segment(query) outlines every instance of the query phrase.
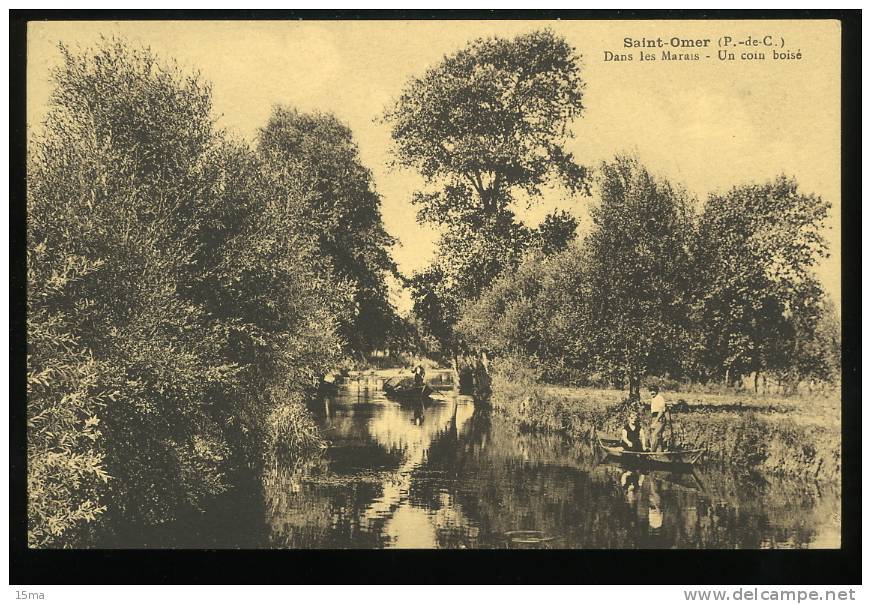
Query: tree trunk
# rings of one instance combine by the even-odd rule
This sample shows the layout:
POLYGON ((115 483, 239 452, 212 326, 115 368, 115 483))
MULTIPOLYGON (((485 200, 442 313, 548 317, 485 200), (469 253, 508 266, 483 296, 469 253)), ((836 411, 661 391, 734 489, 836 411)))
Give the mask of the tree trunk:
POLYGON ((636 401, 640 400, 640 376, 635 370, 630 370, 628 375, 629 391, 629 400, 636 401))

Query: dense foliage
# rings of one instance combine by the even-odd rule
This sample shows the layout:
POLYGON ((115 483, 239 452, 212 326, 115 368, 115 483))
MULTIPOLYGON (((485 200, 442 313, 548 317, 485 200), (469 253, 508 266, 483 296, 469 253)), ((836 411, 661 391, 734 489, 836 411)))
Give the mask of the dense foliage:
POLYGON ((558 180, 575 192, 585 188, 588 173, 563 146, 572 135, 568 125, 582 111, 583 82, 580 76, 580 61, 574 49, 563 39, 548 29, 521 35, 511 40, 497 37, 473 40, 467 47, 447 57, 421 77, 412 79, 385 118, 391 123, 397 164, 419 170, 432 190, 418 193, 414 201, 419 207, 422 220, 447 225, 462 221, 474 226, 478 220, 506 211, 513 200, 512 190, 519 189, 531 197, 541 196, 542 187, 558 180))
POLYGON ((809 339, 815 333, 823 312, 822 287, 811 271, 818 259, 828 252, 820 227, 830 205, 817 196, 801 194, 794 180, 781 177, 769 183, 736 187, 724 195, 711 195, 701 215, 694 248, 698 270, 699 322, 704 326, 701 345, 705 364, 728 382, 736 376, 761 371, 786 372, 802 364, 810 364, 801 373, 806 375, 825 370, 822 359, 808 359, 806 354, 815 354, 799 343, 809 339))
POLYGON ((427 268, 414 274, 410 280, 415 315, 419 317, 426 333, 435 337, 446 352, 455 346, 453 327, 459 317, 459 309, 466 300, 475 299, 490 282, 504 270, 516 264, 532 238, 530 230, 506 214, 488 221, 480 228, 474 229, 462 224, 456 225, 442 234, 437 243, 438 254, 436 260, 427 268))
MULTIPOLYGON (((63 47, 49 112, 41 130, 30 142, 28 160, 28 463, 29 541, 32 546, 86 546, 96 543, 95 525, 108 532, 117 522, 156 523, 172 519, 179 510, 199 507, 232 484, 234 473, 319 443, 302 401, 316 377, 333 365, 341 352, 335 308, 348 283, 324 271, 320 261, 324 241, 313 236, 313 199, 328 199, 351 212, 359 210, 369 231, 350 235, 367 238, 368 266, 389 267, 376 199, 346 129, 330 118, 292 115, 296 129, 315 128, 298 147, 282 147, 285 161, 234 142, 214 126, 209 85, 156 58, 148 51, 105 39, 97 49, 74 53, 63 47), (354 176, 328 189, 329 172, 341 165, 354 176)), ((362 243, 354 239, 331 241, 338 259, 362 243)), ((372 293, 383 286, 370 271, 372 293)))
POLYGON ((626 378, 630 396, 638 396, 641 376, 650 371, 659 374, 680 371, 689 350, 690 306, 689 292, 694 270, 689 250, 693 227, 692 204, 688 196, 665 181, 654 177, 634 157, 618 156, 614 161, 601 166, 600 203, 592 208, 593 228, 586 241, 590 262, 588 267, 590 312, 587 347, 595 352, 598 368, 626 378))
POLYGON ((565 148, 572 120, 581 114, 584 83, 580 76, 580 59, 573 47, 548 29, 506 39, 497 37, 476 39, 417 78, 412 79, 385 116, 393 132, 395 164, 417 170, 424 177, 426 189, 415 194, 411 202, 418 207, 418 221, 444 229, 438 244, 438 261, 412 277, 410 284, 416 312, 424 328, 448 350, 458 347, 453 330, 460 304, 476 297, 504 270, 516 266, 523 253, 535 246, 551 254, 563 248, 575 236, 576 220, 565 212, 552 214, 535 230, 516 220, 511 204, 522 198, 529 204, 541 197, 543 188, 560 184, 571 193, 585 193, 588 186, 588 173, 565 148))
POLYGON ((799 194, 796 182, 781 176, 769 183, 736 188, 724 197, 712 196, 698 215, 689 196, 662 179, 652 176, 635 158, 620 156, 600 168, 599 202, 591 209, 593 227, 583 240, 554 255, 527 254, 518 269, 504 272, 476 299, 470 301, 457 312, 456 336, 501 356, 521 359, 542 379, 587 384, 609 384, 628 387, 630 395, 637 396, 642 376, 649 375, 694 382, 734 382, 746 376, 771 378, 787 393, 801 382, 835 381, 840 373, 840 322, 833 304, 825 298, 812 268, 825 251, 821 230, 827 204, 815 196, 799 194))
POLYGON ((304 114, 292 109, 276 107, 267 124, 259 133, 258 152, 283 184, 290 182, 296 187, 303 186, 307 194, 303 198, 307 216, 307 229, 317 244, 317 255, 322 274, 343 285, 345 296, 337 301, 335 310, 339 319, 338 332, 345 344, 345 352, 367 352, 383 346, 391 324, 395 321, 394 312, 388 301, 386 275, 397 272, 388 250, 396 241, 384 231, 380 210, 381 198, 374 188, 371 171, 363 166, 350 129, 330 114, 304 114))
POLYGON ((473 346, 479 346, 502 357, 521 358, 531 370, 540 372, 540 377, 553 380, 569 379, 573 368, 587 365, 584 339, 589 319, 587 306, 581 302, 588 293, 585 270, 580 266, 586 261, 575 247, 551 258, 539 253, 529 254, 516 269, 501 274, 478 300, 466 303, 457 326, 458 333, 473 346))

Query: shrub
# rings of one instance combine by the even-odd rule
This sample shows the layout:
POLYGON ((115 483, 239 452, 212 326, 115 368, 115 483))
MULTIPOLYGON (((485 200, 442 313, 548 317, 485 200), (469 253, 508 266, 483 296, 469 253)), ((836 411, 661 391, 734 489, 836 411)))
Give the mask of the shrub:
POLYGON ((71 332, 63 313, 50 313, 47 308, 52 300, 63 296, 72 283, 99 268, 99 264, 76 259, 61 267, 52 267, 45 262, 46 250, 44 245, 36 245, 28 252, 28 338, 27 383, 28 539, 29 547, 38 547, 60 542, 73 545, 82 541, 85 536, 82 526, 106 511, 102 501, 109 477, 104 464, 105 446, 99 419, 112 394, 100 388, 102 366, 80 344, 71 332))
POLYGON ((312 244, 301 225, 304 188, 280 184, 247 147, 232 142, 213 126, 209 85, 171 65, 159 62, 148 50, 132 48, 118 40, 106 40, 96 49, 75 54, 62 47, 64 63, 54 74, 56 87, 44 126, 29 146, 28 167, 28 435, 30 544, 38 546, 92 545, 97 537, 85 527, 100 516, 113 522, 164 522, 184 508, 198 508, 230 486, 230 473, 266 459, 264 444, 277 447, 293 435, 280 420, 334 359, 338 349, 329 307, 336 285, 316 276, 312 244))

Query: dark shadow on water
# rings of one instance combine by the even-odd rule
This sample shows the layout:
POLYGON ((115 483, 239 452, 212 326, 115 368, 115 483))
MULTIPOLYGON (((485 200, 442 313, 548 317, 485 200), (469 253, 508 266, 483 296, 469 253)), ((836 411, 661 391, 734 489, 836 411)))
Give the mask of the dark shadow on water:
POLYGON ((96 549, 134 549, 157 548, 182 549, 255 549, 268 547, 273 529, 263 522, 266 512, 261 484, 252 480, 238 483, 234 490, 208 500, 202 511, 190 510, 184 512, 175 520, 156 525, 124 522, 119 519, 107 524, 115 527, 113 534, 100 535, 96 549))
POLYGON ((236 548, 652 548, 779 548, 840 547, 840 493, 834 488, 770 477, 747 477, 709 469, 693 474, 634 470, 598 461, 587 442, 573 442, 559 435, 522 433, 514 424, 455 392, 441 389, 425 402, 401 405, 383 398, 380 378, 371 376, 346 382, 336 394, 330 394, 310 407, 331 446, 301 466, 269 468, 257 483, 245 484, 209 503, 208 512, 190 514, 158 527, 127 526, 101 542, 104 547, 236 548))
POLYGON ((319 475, 297 474, 292 480, 295 487, 282 486, 281 504, 270 509, 273 547, 574 548, 705 548, 838 547, 840 526, 834 519, 839 506, 839 494, 809 485, 772 478, 755 480, 710 470, 699 473, 639 472, 596 461, 586 443, 575 443, 555 435, 521 433, 511 423, 473 403, 472 399, 441 390, 425 405, 399 405, 383 398, 375 384, 357 382, 329 399, 319 417, 332 444, 319 475))

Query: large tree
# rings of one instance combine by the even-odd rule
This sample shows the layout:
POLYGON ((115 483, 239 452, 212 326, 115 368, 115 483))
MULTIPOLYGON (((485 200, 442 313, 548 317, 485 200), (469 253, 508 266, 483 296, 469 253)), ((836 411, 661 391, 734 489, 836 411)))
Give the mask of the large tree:
POLYGON ((638 397, 641 379, 647 371, 662 374, 680 371, 687 351, 691 322, 689 293, 693 270, 690 246, 693 229, 693 205, 688 195, 665 180, 654 176, 633 156, 619 156, 601 167, 601 202, 591 210, 594 228, 586 240, 589 257, 590 325, 595 326, 588 345, 596 357, 600 369, 627 382, 631 397, 638 397))
POLYGON ((198 275, 203 219, 216 199, 211 162, 215 149, 209 86, 157 61, 150 52, 107 40, 97 49, 75 53, 61 47, 63 63, 53 74, 54 87, 46 120, 28 147, 29 372, 33 378, 28 398, 31 539, 36 545, 76 543, 80 538, 70 520, 92 520, 94 499, 111 514, 122 512, 126 519, 164 521, 175 507, 221 490, 219 457, 225 452, 220 425, 210 412, 210 402, 237 370, 221 357, 222 334, 209 328, 207 312, 192 296, 198 275), (95 462, 91 468, 75 468, 79 455, 96 462, 86 450, 89 432, 109 480, 87 489, 83 504, 76 490, 101 475, 95 462))
POLYGON ((449 225, 461 220, 476 226, 481 219, 507 210, 517 189, 532 198, 540 196, 543 187, 558 181, 574 192, 586 190, 588 171, 577 163, 564 144, 573 136, 569 128, 573 119, 581 114, 584 83, 580 76, 579 57, 572 46, 548 29, 521 35, 511 40, 497 37, 476 40, 409 83, 385 116, 392 128, 396 164, 420 171, 429 188, 414 195, 422 220, 449 225))
POLYGON ((814 333, 823 311, 823 291, 812 269, 826 253, 828 248, 821 228, 830 205, 817 195, 800 193, 796 180, 781 176, 770 182, 735 187, 724 195, 710 195, 701 216, 695 248, 699 273, 697 278, 700 320, 705 342, 703 360, 711 371, 729 383, 742 375, 766 370, 787 371, 793 364, 798 342, 814 333))
MULTIPOLYGON (((409 82, 397 101, 384 114, 392 129, 394 158, 397 165, 418 170, 427 186, 413 195, 420 222, 446 228, 440 243, 438 264, 416 277, 418 306, 455 310, 458 299, 476 297, 505 267, 514 265, 528 246, 536 241, 549 251, 559 251, 574 235, 575 221, 566 214, 552 214, 539 234, 516 221, 511 205, 522 195, 529 204, 541 197, 544 187, 559 184, 572 193, 587 192, 588 173, 566 148, 572 121, 581 114, 584 83, 580 75, 580 61, 574 47, 548 29, 506 39, 497 37, 477 39, 409 82), (433 297, 440 288, 446 299, 434 303, 433 297), (430 279, 433 275, 446 282, 439 284, 430 279)), ((435 320, 449 327, 454 319, 449 311, 435 320)))
POLYGON ((387 275, 396 271, 388 249, 396 242, 385 230, 382 220, 380 195, 375 190, 371 171, 362 164, 351 130, 333 115, 320 113, 306 114, 290 108, 275 107, 266 126, 259 132, 258 151, 277 179, 292 190, 303 190, 302 205, 288 210, 303 216, 325 262, 324 271, 342 283, 348 294, 336 310, 340 317, 339 331, 350 351, 365 352, 382 345, 386 334, 394 320, 394 312, 388 301, 387 275))

